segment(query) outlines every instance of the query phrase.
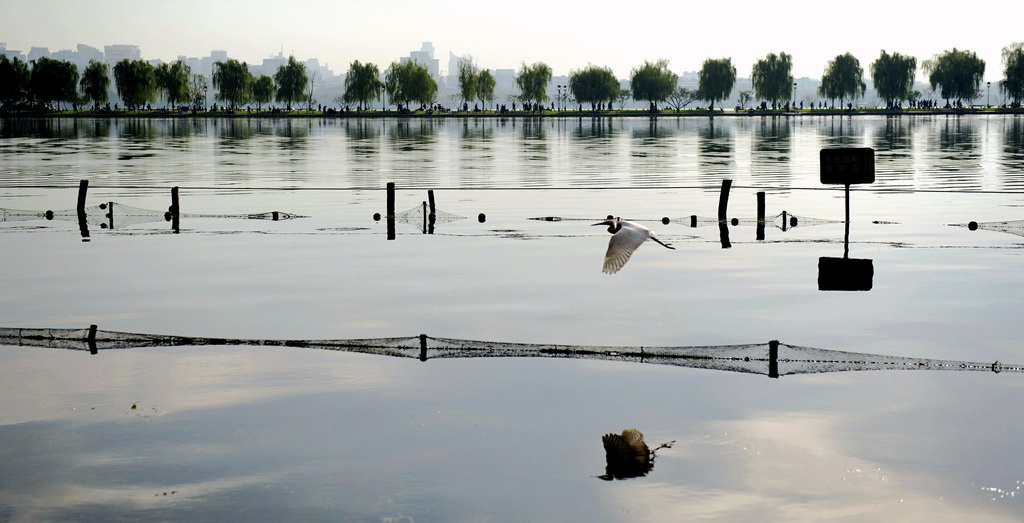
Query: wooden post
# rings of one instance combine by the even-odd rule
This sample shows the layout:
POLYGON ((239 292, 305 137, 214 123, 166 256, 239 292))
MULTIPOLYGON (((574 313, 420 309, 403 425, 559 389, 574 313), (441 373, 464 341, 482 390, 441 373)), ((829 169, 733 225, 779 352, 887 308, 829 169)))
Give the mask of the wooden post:
POLYGON ((723 179, 720 193, 720 197, 718 209, 718 220, 724 223, 727 219, 727 209, 729 196, 732 180, 728 179, 723 179))
POLYGON ((765 191, 756 192, 757 204, 757 218, 756 239, 762 242, 765 238, 765 191))
POLYGON ((691 228, 696 228, 697 226, 697 216, 695 215, 691 215, 690 218, 690 224, 691 228))
POLYGON ((436 211, 434 195, 433 190, 429 188, 428 192, 429 210, 428 221, 427 234, 434 234, 434 228, 436 217, 436 211))
POLYGON ((769 362, 769 369, 768 374, 770 378, 779 378, 778 365, 778 354, 779 340, 771 340, 769 343, 769 352, 768 356, 769 362))
POLYGON ((89 329, 87 338, 87 342, 91 355, 97 355, 98 351, 96 344, 96 335, 98 327, 94 324, 92 324, 89 329))
POLYGON ((174 233, 180 233, 180 218, 179 195, 179 188, 175 185, 171 191, 171 205, 169 211, 171 213, 172 221, 172 229, 174 233))
POLYGON ((108 202, 107 215, 110 230, 114 230, 114 212, 113 214, 114 206, 114 202, 108 202))
POLYGON ((845 184, 845 225, 844 248, 844 258, 848 258, 849 246, 850 220, 850 184, 845 184))
POLYGON ((80 183, 78 195, 77 206, 76 208, 78 213, 81 214, 85 213, 85 207, 87 195, 88 187, 89 183, 88 180, 81 180, 80 183))
POLYGON ((787 229, 788 222, 787 213, 784 209, 781 214, 782 218, 782 229, 784 233, 787 229))
POLYGON ((423 234, 427 234, 428 230, 428 205, 426 201, 422 201, 423 221, 423 225, 422 230, 423 234))
POLYGON ((396 236, 395 231, 395 186, 394 182, 388 182, 386 186, 387 190, 387 240, 394 240, 396 236))
POLYGON ((89 184, 88 180, 81 180, 78 194, 78 198, 76 207, 82 242, 90 242, 90 236, 85 208, 88 186, 89 184))
POLYGON ((420 345, 420 353, 419 360, 425 362, 427 359, 427 337, 424 333, 419 335, 420 345))
POLYGON ((720 231, 720 236, 723 249, 731 248, 728 227, 727 210, 729 194, 732 181, 729 179, 723 179, 721 189, 718 210, 718 219, 720 231))

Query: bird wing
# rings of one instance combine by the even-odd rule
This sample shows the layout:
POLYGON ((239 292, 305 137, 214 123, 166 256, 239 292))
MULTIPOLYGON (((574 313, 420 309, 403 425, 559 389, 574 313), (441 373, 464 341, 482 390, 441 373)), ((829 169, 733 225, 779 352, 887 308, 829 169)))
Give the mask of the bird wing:
POLYGON ((618 272, 626 263, 634 251, 647 239, 647 235, 639 231, 629 228, 623 227, 620 231, 614 234, 609 241, 608 249, 605 256, 603 268, 604 273, 612 274, 618 272))

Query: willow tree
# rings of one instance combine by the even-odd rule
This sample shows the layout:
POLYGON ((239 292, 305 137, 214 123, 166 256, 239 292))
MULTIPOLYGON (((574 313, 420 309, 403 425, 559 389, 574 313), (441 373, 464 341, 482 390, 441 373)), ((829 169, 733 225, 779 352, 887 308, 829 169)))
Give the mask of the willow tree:
POLYGON ((90 60, 83 72, 80 81, 80 86, 83 94, 86 99, 93 102, 94 109, 98 110, 100 104, 106 103, 108 99, 108 93, 110 81, 109 74, 109 67, 106 63, 94 60, 90 60))
POLYGON ((214 87, 218 89, 217 98, 228 103, 231 108, 235 108, 249 101, 251 96, 251 85, 253 79, 246 63, 234 59, 230 59, 225 62, 219 61, 215 63, 212 81, 214 87))
POLYGON ((781 102, 791 100, 793 92, 792 56, 782 52, 777 55, 773 53, 768 54, 765 58, 757 61, 753 67, 751 77, 755 93, 758 98, 771 101, 774 110, 781 102))
POLYGON ((32 61, 32 67, 29 82, 29 90, 32 97, 37 101, 47 104, 54 103, 59 106, 60 102, 77 102, 77 89, 79 78, 77 66, 70 62, 52 59, 45 57, 41 57, 32 61))
POLYGON ((848 52, 837 56, 827 64, 818 89, 818 95, 831 99, 833 107, 836 98, 840 99, 840 106, 844 106, 847 99, 855 99, 863 95, 866 90, 866 85, 863 80, 863 72, 858 59, 848 52))
POLYGON ((886 101, 887 107, 894 107, 900 100, 910 100, 913 95, 913 88, 917 64, 916 58, 895 53, 889 54, 883 49, 879 58, 870 65, 870 70, 874 87, 880 97, 886 101))
POLYGON ((547 87, 552 77, 552 72, 549 66, 542 62, 537 62, 529 66, 523 63, 516 78, 517 84, 520 90, 520 99, 525 102, 534 103, 539 103, 548 100, 547 87))
POLYGON ((464 105, 471 100, 475 99, 479 85, 479 70, 471 57, 463 57, 458 62, 457 67, 458 71, 459 93, 464 105))
POLYGON ((269 76, 265 75, 261 75, 252 82, 251 91, 251 98, 253 102, 257 104, 257 110, 262 110, 263 104, 266 104, 273 100, 276 91, 276 87, 273 79, 269 76))
POLYGON ((169 106, 174 107, 180 103, 189 101, 190 95, 190 91, 189 87, 191 74, 191 68, 181 60, 174 61, 176 62, 162 64, 154 70, 156 85, 157 89, 162 93, 169 106))
POLYGON ((350 64, 345 80, 345 91, 343 97, 344 102, 355 104, 358 111, 368 108, 370 100, 380 99, 380 90, 383 84, 379 79, 380 75, 378 67, 372 63, 363 64, 356 60, 350 64))
MULTIPOLYGON (((305 65, 294 58, 294 56, 289 56, 288 63, 280 66, 274 75, 274 79, 277 86, 276 102, 285 103, 288 110, 292 110, 292 102, 300 102, 307 97, 306 89, 309 82, 309 78, 306 71, 305 65)), ((309 95, 311 101, 311 92, 309 95)))
POLYGON ((962 51, 955 48, 937 55, 923 63, 923 69, 929 76, 929 82, 932 89, 940 88, 940 95, 949 103, 952 98, 959 102, 963 100, 969 100, 978 97, 986 63, 972 51, 962 51))
POLYGON ((612 102, 616 99, 619 89, 619 84, 610 68, 589 65, 582 70, 570 72, 569 81, 569 89, 576 101, 581 104, 587 103, 591 105, 592 110, 596 110, 599 104, 606 102, 612 102))
POLYGON ((488 68, 479 72, 476 95, 481 104, 482 108, 485 108, 487 103, 494 100, 495 79, 488 68))
POLYGON ((436 82, 431 76, 425 66, 414 61, 410 60, 405 62, 393 62, 386 72, 384 85, 389 97, 392 101, 404 104, 407 110, 413 100, 425 106, 431 103, 436 97, 438 89, 436 82))
POLYGON ((712 110, 716 101, 726 100, 730 95, 736 80, 737 71, 730 58, 706 59, 698 75, 698 84, 697 95, 701 99, 710 101, 712 110))
POLYGON ((657 104, 666 100, 677 86, 678 76, 669 70, 669 61, 661 59, 653 63, 646 61, 638 67, 632 70, 630 77, 630 86, 633 99, 638 101, 643 100, 653 105, 657 111, 657 104))
POLYGON ((31 74, 27 63, 22 61, 16 56, 10 59, 5 55, 0 54, 0 101, 5 109, 9 109, 14 105, 24 100, 28 92, 29 79, 31 74))
POLYGON ((1012 104, 1019 105, 1024 99, 1024 43, 1017 42, 1006 47, 1002 51, 1002 58, 1004 65, 1004 79, 1001 83, 1001 91, 1010 99, 1012 104))
POLYGON ((114 65, 113 71, 115 83, 118 94, 128 110, 135 110, 141 108, 145 103, 153 101, 156 91, 154 72, 154 67, 141 59, 136 60, 124 59, 114 65))

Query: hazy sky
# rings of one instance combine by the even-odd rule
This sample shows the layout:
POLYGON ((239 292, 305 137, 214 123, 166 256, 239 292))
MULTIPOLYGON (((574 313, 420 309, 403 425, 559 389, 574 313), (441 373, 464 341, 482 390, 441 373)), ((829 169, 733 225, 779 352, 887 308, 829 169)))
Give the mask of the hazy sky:
POLYGON ((144 59, 174 60, 178 55, 208 56, 212 49, 225 49, 230 57, 256 64, 281 50, 303 60, 314 57, 340 73, 354 60, 374 62, 383 68, 398 57, 419 49, 422 41, 432 41, 444 73, 449 52, 472 55, 483 68, 518 68, 521 62, 545 61, 557 75, 592 64, 610 67, 622 79, 643 60, 668 59, 676 73, 698 70, 705 58, 731 57, 740 76, 749 76, 753 62, 770 52, 785 51, 793 56, 795 77, 820 77, 827 61, 848 50, 858 57, 865 71, 882 49, 913 55, 921 61, 952 47, 976 51, 986 62, 986 81, 1002 78, 1001 48, 1015 41, 1024 41, 1020 20, 1024 8, 1007 1, 1001 13, 990 3, 952 8, 873 0, 825 4, 819 1, 774 3, 734 0, 708 3, 662 2, 587 2, 519 0, 505 3, 483 1, 345 0, 0 0, 0 41, 25 53, 33 44, 55 51, 82 43, 97 47, 118 43, 140 45, 144 59))

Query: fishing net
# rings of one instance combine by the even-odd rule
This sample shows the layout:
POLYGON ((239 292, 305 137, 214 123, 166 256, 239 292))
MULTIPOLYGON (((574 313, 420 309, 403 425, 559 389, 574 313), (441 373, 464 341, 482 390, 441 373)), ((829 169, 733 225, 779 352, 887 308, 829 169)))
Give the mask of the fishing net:
MULTIPOLYGON (((140 208, 116 202, 109 202, 84 208, 85 221, 89 226, 107 229, 119 229, 147 223, 170 221, 170 212, 140 208)), ((79 222, 79 212, 75 209, 53 211, 33 211, 9 209, 0 209, 0 222, 38 220, 49 220, 75 222, 79 222)), ((270 211, 259 213, 221 214, 185 213, 178 215, 183 219, 205 219, 209 218, 263 220, 280 221, 307 217, 301 215, 277 211, 270 211)))
POLYGON ((1024 220, 1017 220, 1013 221, 979 222, 973 222, 970 224, 953 224, 953 226, 970 228, 972 230, 977 229, 1010 234, 1024 237, 1024 220))
POLYGON ((773 343, 709 346, 616 346, 537 344, 456 339, 424 336, 360 339, 306 340, 235 339, 146 334, 96 330, 94 338, 89 340, 89 329, 40 329, 0 328, 0 345, 27 346, 89 351, 154 347, 223 345, 228 346, 297 347, 419 359, 458 358, 533 357, 600 360, 664 365, 765 375, 776 377, 785 375, 875 370, 935 370, 960 371, 1024 372, 1023 365, 915 358, 848 352, 791 345, 780 343, 772 350, 773 343))
POLYGON ((400 212, 395 215, 395 222, 398 223, 416 226, 425 234, 429 231, 431 224, 443 224, 465 219, 464 217, 435 208, 432 221, 431 220, 428 205, 424 204, 414 207, 405 211, 400 212))

